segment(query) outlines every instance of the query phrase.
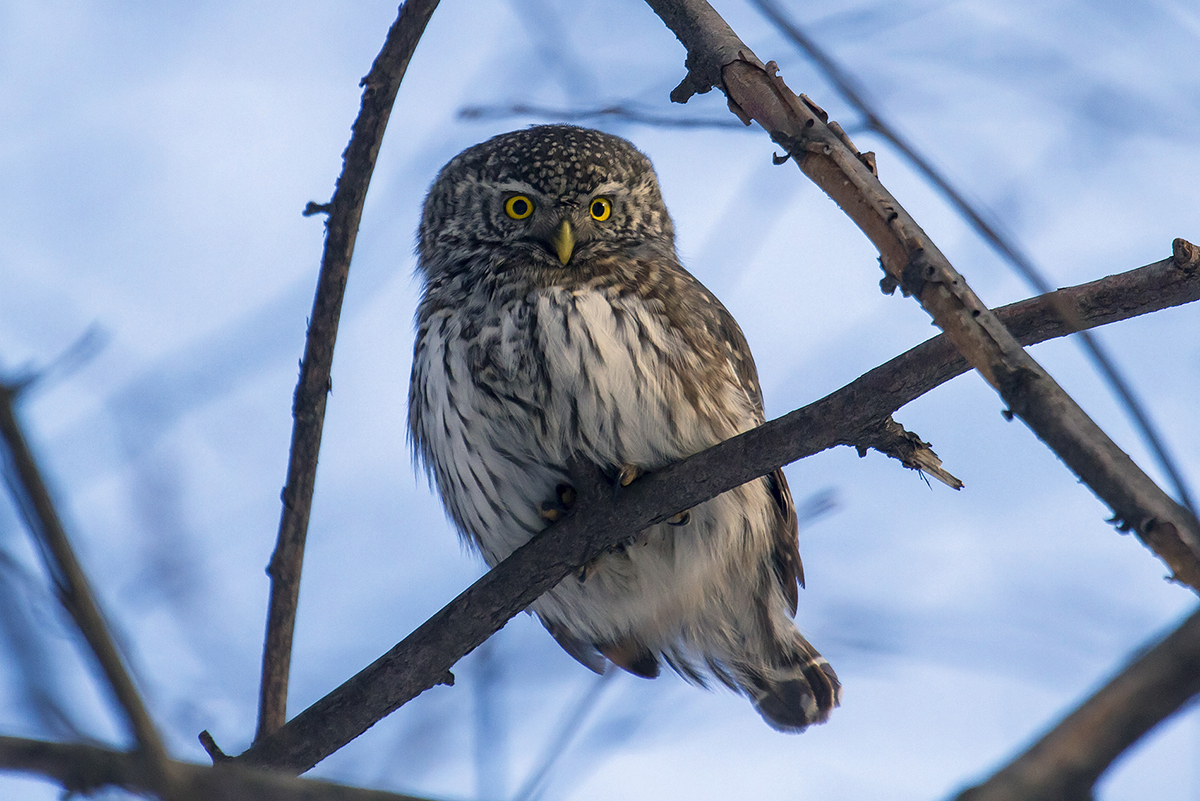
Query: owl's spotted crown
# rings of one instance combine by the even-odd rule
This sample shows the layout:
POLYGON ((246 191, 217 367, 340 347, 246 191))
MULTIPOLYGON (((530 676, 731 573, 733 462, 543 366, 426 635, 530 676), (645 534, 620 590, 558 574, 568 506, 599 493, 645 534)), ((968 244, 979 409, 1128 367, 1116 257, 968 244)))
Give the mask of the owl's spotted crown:
POLYGON ((522 181, 547 194, 562 196, 569 192, 587 194, 606 182, 634 185, 654 172, 649 160, 626 140, 596 130, 564 125, 544 125, 502 134, 464 151, 448 166, 447 170, 472 175, 479 180, 495 182, 522 181))

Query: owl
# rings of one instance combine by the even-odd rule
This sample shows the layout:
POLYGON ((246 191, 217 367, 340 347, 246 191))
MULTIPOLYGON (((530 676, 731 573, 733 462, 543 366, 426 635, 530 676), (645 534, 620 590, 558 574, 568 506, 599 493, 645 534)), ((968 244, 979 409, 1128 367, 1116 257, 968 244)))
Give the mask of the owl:
MULTIPOLYGON (((460 533, 492 567, 568 510, 574 497, 566 464, 572 458, 590 461, 621 485, 763 423, 762 397, 752 357, 741 329, 715 296, 683 268, 676 254, 673 227, 649 159, 622 138, 584 128, 549 124, 504 134, 463 151, 441 170, 426 198, 418 239, 418 272, 422 281, 409 398, 410 440, 460 533)), ((746 696, 769 725, 786 732, 825 721, 841 695, 836 673, 792 623, 803 575, 798 549, 796 512, 782 471, 778 470, 640 532, 567 578, 536 601, 531 609, 565 651, 598 673, 608 661, 638 676, 654 678, 664 663, 696 685, 716 681, 746 696)))

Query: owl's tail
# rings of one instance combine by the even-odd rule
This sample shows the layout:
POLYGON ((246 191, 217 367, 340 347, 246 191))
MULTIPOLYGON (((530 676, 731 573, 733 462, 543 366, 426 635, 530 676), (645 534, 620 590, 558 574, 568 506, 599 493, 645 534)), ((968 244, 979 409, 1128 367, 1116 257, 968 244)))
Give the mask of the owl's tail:
POLYGON ((826 722, 833 708, 840 704, 841 685, 833 669, 821 654, 796 631, 782 649, 777 664, 751 669, 742 669, 743 681, 738 682, 764 720, 775 729, 786 732, 800 732, 812 724, 826 722))

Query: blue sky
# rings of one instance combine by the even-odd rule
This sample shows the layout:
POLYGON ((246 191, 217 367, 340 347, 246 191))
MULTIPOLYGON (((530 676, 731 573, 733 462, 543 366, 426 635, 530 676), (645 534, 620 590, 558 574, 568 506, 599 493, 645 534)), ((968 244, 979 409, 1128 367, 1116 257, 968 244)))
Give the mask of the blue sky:
MULTIPOLYGON (((9 371, 48 364, 90 331, 90 358, 47 376, 22 409, 80 551, 176 755, 203 761, 196 734, 206 727, 229 752, 244 749, 253 731, 267 580, 290 434, 290 405, 323 237, 321 219, 300 216, 305 203, 329 199, 367 70, 395 13, 395 3, 96 3, 0 1, 0 366, 9 371)), ((316 775, 448 799, 509 798, 539 764, 564 715, 592 692, 597 701, 540 788, 547 798, 941 798, 990 771, 1119 668, 1133 649, 1179 622, 1196 604, 1146 549, 1103 522, 1108 512, 1021 424, 1004 422, 1000 399, 970 374, 901 409, 898 420, 930 442, 966 489, 931 487, 887 458, 837 449, 787 468, 797 502, 824 492, 835 507, 800 533, 808 583, 797 620, 844 680, 844 704, 828 724, 792 738, 770 731, 742 698, 690 688, 672 676, 648 682, 620 674, 600 687, 524 615, 456 668, 457 686, 429 691, 317 768, 316 775), (481 708, 494 717, 478 747, 481 708)), ((672 107, 666 96, 683 75, 681 45, 640 2, 446 1, 434 16, 399 95, 368 200, 346 296, 306 559, 293 671, 293 715, 379 655, 479 575, 482 563, 460 547, 424 479, 412 471, 403 426, 416 294, 412 244, 424 193, 439 167, 465 146, 540 118, 459 118, 462 107, 522 103, 577 109, 620 103, 685 119, 732 120, 717 92, 672 107)), ((1200 180, 1200 14, 1184 2, 833 2, 817 8, 789 1, 787 11, 862 82, 884 113, 1033 255, 1053 285, 1071 285, 1166 258, 1174 236, 1200 241, 1195 189, 1200 180)), ((772 142, 758 130, 663 128, 607 119, 597 125, 634 141, 656 163, 685 263, 741 321, 759 366, 769 417, 809 403, 935 332, 913 301, 880 294, 875 252, 841 212, 791 165, 771 166, 772 142)), ((37 689, 87 737, 122 742, 8 503, 0 504, 3 585, 15 590, 0 652, 0 731, 33 736, 70 736, 33 701, 37 689)), ((862 150, 877 150, 880 176, 989 305, 1004 305, 1030 291, 887 145, 870 135, 814 69, 745 2, 716 4, 743 40, 842 123, 862 150)), ((1200 316, 1188 306, 1106 328, 1097 334, 1140 394, 1197 494, 1200 490, 1200 316)), ((1200 717, 1190 711, 1165 724, 1104 779, 1099 799, 1192 799, 1200 792, 1200 717)), ((1076 343, 1039 345, 1033 354, 1152 476, 1161 473, 1076 343)), ((51 785, 0 775, 0 797, 57 798, 51 785)))

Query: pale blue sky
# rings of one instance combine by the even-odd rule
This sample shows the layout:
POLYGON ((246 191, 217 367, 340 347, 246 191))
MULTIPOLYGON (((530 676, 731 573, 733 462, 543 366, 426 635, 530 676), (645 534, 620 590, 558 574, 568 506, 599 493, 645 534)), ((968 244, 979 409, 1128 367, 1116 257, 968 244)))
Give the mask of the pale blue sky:
MULTIPOLYGON (((45 365, 91 329, 98 349, 82 368, 47 379, 23 409, 86 566, 127 644, 157 719, 178 756, 204 760, 195 735, 206 727, 229 752, 243 750, 253 732, 266 587, 290 432, 290 403, 321 246, 322 222, 299 211, 331 194, 365 75, 395 14, 395 2, 0 3, 0 366, 45 365)), ((799 623, 842 676, 845 702, 828 724, 792 738, 769 730, 744 700, 663 679, 614 678, 544 786, 545 798, 939 799, 988 772, 1117 669, 1133 649, 1175 624, 1196 605, 1148 551, 1104 522, 1107 512, 1021 424, 1004 422, 998 397, 974 374, 942 387, 898 413, 968 486, 957 494, 875 454, 830 451, 788 468, 797 502, 829 490, 837 507, 800 534, 807 579, 799 623)), ((293 715, 383 652, 479 575, 482 563, 459 547, 435 497, 410 465, 403 425, 416 293, 412 249, 422 196, 440 166, 463 147, 536 119, 460 120, 462 106, 522 102, 581 109, 625 101, 659 114, 729 119, 717 92, 671 107, 666 96, 682 76, 683 50, 647 7, 633 0, 580 4, 559 0, 446 0, 412 61, 379 160, 348 285, 307 554, 293 673, 293 715)), ((788 12, 861 80, 885 113, 968 193, 985 204, 1058 285, 1074 284, 1168 257, 1174 236, 1200 241, 1195 188, 1200 182, 1200 14, 1184 2, 956 2, 789 2, 788 12)), ((880 295, 874 251, 838 209, 791 165, 771 167, 772 142, 760 131, 666 129, 608 120, 600 126, 631 139, 655 161, 687 265, 741 321, 758 362, 770 417, 806 404, 935 332, 912 300, 880 295)), ((30 673, 88 737, 117 736, 7 501, 0 504, 3 582, 22 598, 0 645, 0 732, 67 737, 30 703, 30 673)), ((477 799, 475 736, 480 661, 473 654, 456 667, 457 686, 430 690, 314 771, 340 780, 450 799, 477 799)), ((523 615, 493 641, 498 674, 489 696, 498 719, 486 796, 505 799, 529 776, 564 714, 596 681, 523 615)), ((1200 311, 1187 307, 1106 328, 1099 335, 1141 395, 1198 494, 1200 490, 1200 311)), ((855 132, 860 150, 877 150, 880 176, 989 304, 1002 305, 1029 290, 882 141, 855 132)), ((1104 781, 1102 801, 1194 799, 1200 792, 1200 716, 1192 711, 1155 732, 1104 781)), ((859 122, 806 61, 743 1, 715 4, 746 42, 853 133, 859 122)), ((1146 469, 1160 474, 1112 397, 1072 342, 1040 345, 1033 353, 1146 469)), ((55 799, 52 786, 0 775, 0 797, 55 799)))

